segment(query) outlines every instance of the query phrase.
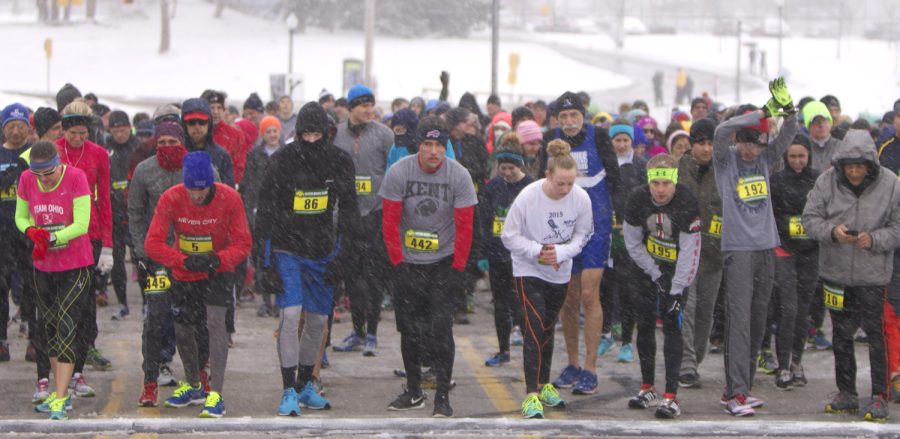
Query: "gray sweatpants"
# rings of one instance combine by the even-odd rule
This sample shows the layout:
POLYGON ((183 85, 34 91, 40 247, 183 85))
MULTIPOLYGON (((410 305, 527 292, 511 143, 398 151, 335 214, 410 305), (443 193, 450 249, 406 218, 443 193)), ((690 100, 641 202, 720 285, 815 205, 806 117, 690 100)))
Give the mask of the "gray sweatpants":
POLYGON ((696 373, 706 354, 713 322, 716 301, 722 278, 722 267, 710 267, 701 263, 695 280, 690 287, 686 305, 684 310, 682 331, 683 341, 683 353, 680 375, 696 373))
POLYGON ((738 394, 749 395, 752 388, 756 367, 756 356, 762 344, 772 290, 774 273, 774 249, 757 251, 743 251, 723 252, 723 281, 725 285, 725 311, 726 315, 725 346, 726 397, 731 398, 738 394))

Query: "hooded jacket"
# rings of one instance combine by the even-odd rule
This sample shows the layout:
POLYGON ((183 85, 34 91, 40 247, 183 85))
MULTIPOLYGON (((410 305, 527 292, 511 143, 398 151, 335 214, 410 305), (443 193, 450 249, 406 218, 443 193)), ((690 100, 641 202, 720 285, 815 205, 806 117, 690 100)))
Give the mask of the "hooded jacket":
POLYGON ((111 202, 113 225, 121 225, 127 223, 126 196, 126 191, 129 179, 129 164, 132 155, 138 146, 138 139, 132 134, 124 144, 116 144, 111 137, 108 145, 110 157, 111 202))
MULTIPOLYGON (((783 156, 784 168, 772 176, 772 195, 773 211, 782 247, 793 254, 804 253, 815 250, 818 246, 816 241, 810 238, 800 226, 800 217, 803 211, 809 193, 813 188, 820 173, 812 167, 812 162, 808 161, 806 167, 799 173, 795 172, 788 164, 787 151, 783 156)), ((811 155, 810 148, 802 143, 793 142, 805 147, 811 155)))
MULTIPOLYGON (((201 98, 192 98, 185 101, 182 106, 182 124, 185 134, 185 147, 189 152, 200 151, 206 151, 210 156, 213 165, 224 184, 233 187, 235 186, 235 182, 232 159, 227 151, 213 141, 214 131, 211 112, 208 102, 201 98), (202 145, 195 145, 188 134, 188 128, 184 123, 183 116, 195 112, 205 113, 208 117, 208 127, 207 134, 202 145)), ((242 131, 239 135, 243 136, 242 131)))
MULTIPOLYGON (((255 236, 259 242, 271 241, 271 250, 287 252, 302 258, 320 260, 331 254, 335 247, 338 234, 350 240, 357 229, 360 216, 357 203, 354 163, 349 154, 327 142, 328 119, 324 110, 317 102, 309 102, 299 110, 296 127, 297 139, 273 153, 259 191, 255 230, 255 236), (302 140, 303 132, 320 132, 324 136, 313 144, 302 140), (335 209, 339 209, 336 227, 333 219, 335 209)), ((342 246, 340 260, 347 246, 342 246)), ((260 261, 264 255, 257 253, 260 261)))
POLYGON ((880 166, 871 136, 865 130, 849 130, 840 148, 834 155, 833 167, 822 173, 809 195, 802 217, 802 222, 809 236, 819 242, 819 271, 821 279, 843 286, 884 286, 889 284, 892 276, 894 250, 900 243, 900 180, 889 170, 880 166), (867 249, 859 249, 853 244, 838 243, 833 237, 832 232, 835 227, 844 223, 848 229, 871 234, 872 246, 867 249), (869 166, 869 172, 862 184, 862 190, 857 196, 843 173, 843 165, 846 161, 864 159, 869 166))

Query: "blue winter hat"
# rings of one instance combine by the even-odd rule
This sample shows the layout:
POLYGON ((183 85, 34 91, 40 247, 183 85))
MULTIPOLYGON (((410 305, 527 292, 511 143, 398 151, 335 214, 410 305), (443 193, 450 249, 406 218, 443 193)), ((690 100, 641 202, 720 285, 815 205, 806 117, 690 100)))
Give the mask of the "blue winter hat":
POLYGON ((137 124, 136 129, 136 134, 140 136, 153 136, 155 129, 155 125, 153 121, 149 120, 143 120, 137 124))
POLYGON ((21 121, 30 127, 29 112, 26 106, 19 103, 14 103, 5 107, 0 114, 0 120, 2 120, 2 127, 5 127, 9 123, 15 121, 21 121))
POLYGON ((634 128, 630 125, 624 124, 614 124, 609 129, 609 135, 610 139, 615 138, 619 134, 625 134, 629 136, 633 141, 635 136, 635 132, 634 128))
POLYGON ((366 103, 374 103, 375 101, 373 92, 369 88, 362 84, 357 84, 348 91, 347 99, 349 108, 352 108, 358 105, 366 103))
POLYGON ((210 157, 205 151, 196 151, 188 154, 184 157, 182 169, 183 171, 183 183, 189 189, 203 189, 211 187, 214 183, 214 173, 210 157))

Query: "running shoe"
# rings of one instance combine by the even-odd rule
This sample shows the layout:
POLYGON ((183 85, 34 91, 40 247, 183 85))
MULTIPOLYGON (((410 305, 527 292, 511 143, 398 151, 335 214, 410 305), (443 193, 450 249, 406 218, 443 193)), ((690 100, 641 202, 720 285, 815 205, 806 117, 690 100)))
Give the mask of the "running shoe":
POLYGON ((99 307, 104 307, 108 306, 109 302, 109 300, 108 295, 106 291, 97 291, 95 294, 96 305, 99 307))
POLYGON ((606 335, 602 335, 597 350, 597 357, 602 356, 609 351, 615 346, 615 342, 611 334, 606 335))
POLYGON ((119 321, 123 320, 128 317, 130 313, 129 308, 125 305, 120 305, 116 312, 112 315, 111 319, 114 321, 119 321))
POLYGON ((57 398, 50 402, 49 405, 50 414, 49 419, 52 420, 67 420, 68 418, 67 411, 71 409, 70 397, 63 398, 57 398))
POLYGON ((577 382, 572 389, 572 393, 578 395, 586 395, 595 394, 598 389, 598 384, 597 375, 583 368, 577 382))
POLYGON ((775 382, 776 388, 780 390, 784 390, 788 391, 793 389, 793 383, 794 379, 793 375, 790 370, 786 369, 780 369, 776 374, 775 382))
POLYGON ((333 350, 336 352, 345 352, 358 351, 363 347, 364 343, 363 339, 354 332, 350 335, 346 337, 342 341, 340 345, 333 346, 333 350))
POLYGON ((824 333, 823 329, 817 329, 816 334, 814 338, 814 350, 828 350, 832 348, 832 342, 828 340, 824 333))
POLYGON ((666 419, 673 419, 678 417, 682 413, 674 394, 666 393, 662 401, 657 408, 655 414, 655 418, 666 419))
POLYGON ((889 410, 887 401, 879 395, 873 395, 872 399, 866 407, 863 416, 865 420, 875 422, 882 423, 886 422, 889 416, 889 410))
POLYGON ((525 399, 522 404, 522 408, 521 412, 523 417, 526 419, 542 419, 544 416, 544 412, 542 404, 539 399, 538 395, 530 394, 525 399))
POLYGON ((437 418, 449 418, 453 417, 453 410, 449 402, 449 398, 448 394, 444 393, 438 393, 435 397, 433 412, 432 417, 437 418))
POLYGON ((569 388, 573 386, 579 378, 581 374, 582 369, 572 365, 567 365, 556 380, 552 382, 553 386, 557 388, 569 388))
POLYGON ((139 398, 138 406, 145 407, 157 407, 158 391, 158 383, 152 381, 144 383, 142 393, 139 398))
POLYGON ((708 353, 711 354, 721 354, 723 351, 723 342, 720 340, 714 340, 716 341, 711 340, 709 344, 709 348, 708 353))
POLYGON ((365 340, 363 351, 363 356, 372 357, 377 356, 377 347, 378 345, 377 336, 371 334, 367 334, 365 340))
POLYGON ((403 394, 399 395, 394 401, 389 404, 388 410, 393 411, 403 411, 423 408, 426 396, 423 392, 418 395, 412 394, 409 390, 405 390, 403 394))
POLYGON ((839 414, 848 413, 854 414, 858 412, 859 408, 858 396, 843 392, 837 392, 825 406, 824 411, 827 413, 839 414))
POLYGON ((47 399, 50 395, 49 388, 49 382, 48 378, 43 378, 36 381, 35 386, 35 393, 33 394, 32 403, 37 404, 42 402, 47 399))
POLYGON ((900 403, 900 376, 895 376, 891 381, 890 388, 891 386, 891 393, 892 401, 896 403, 900 403))
POLYGON ((177 385, 177 381, 172 370, 171 369, 169 363, 161 363, 159 367, 159 372, 157 382, 159 386, 164 386, 168 387, 177 385))
POLYGON ((616 323, 611 326, 611 331, 613 338, 617 340, 621 340, 622 334, 622 326, 620 323, 616 323))
POLYGON ((556 388, 551 384, 545 384, 538 396, 539 401, 544 405, 555 408, 565 408, 565 402, 560 396, 556 388))
POLYGON ((765 401, 759 398, 755 397, 751 395, 746 395, 746 402, 750 407, 755 409, 763 407, 765 405, 765 401))
MULTIPOLYGON (((51 408, 50 406, 53 401, 57 399, 56 391, 50 393, 48 397, 44 401, 39 404, 35 406, 35 411, 41 413, 51 413, 51 408)), ((72 408, 71 398, 65 398, 66 404, 66 410, 71 410, 72 408)))
POLYGON ((330 402, 319 394, 315 387, 311 382, 307 382, 299 394, 298 399, 300 407, 315 410, 326 410, 331 408, 330 402))
POLYGON ((278 408, 278 415, 283 416, 300 416, 301 412, 301 408, 299 404, 299 396, 294 388, 289 388, 284 390, 281 402, 278 408))
POLYGON ((630 363, 634 361, 634 354, 633 347, 631 343, 625 343, 619 348, 619 353, 617 358, 617 362, 622 363, 630 363))
POLYGON ((498 367, 502 364, 509 363, 511 360, 509 352, 501 353, 501 352, 496 353, 485 361, 485 366, 490 367, 498 367))
POLYGON ((700 374, 696 372, 689 372, 691 373, 682 374, 679 378, 679 386, 686 388, 701 388, 700 374))
POLYGON ((95 396, 95 392, 93 388, 86 383, 86 379, 83 373, 74 373, 70 381, 69 385, 69 389, 73 391, 76 396, 81 397, 91 397, 95 396))
POLYGON ((26 352, 24 358, 26 362, 36 362, 37 354, 36 347, 32 341, 29 342, 26 348, 26 352))
POLYGON ((391 296, 386 294, 383 299, 381 306, 381 310, 388 311, 393 310, 393 308, 391 296))
POLYGON ((631 398, 628 402, 628 407, 632 409, 645 409, 653 405, 658 405, 659 399, 653 387, 649 385, 642 385, 641 389, 637 395, 631 398))
POLYGON ((808 382, 805 376, 804 369, 802 365, 791 365, 791 371, 793 375, 793 385, 796 387, 801 387, 805 386, 808 382))
POLYGON ((7 362, 11 360, 11 359, 8 342, 4 341, 0 341, 0 362, 7 362))
POLYGON ((204 407, 200 414, 200 418, 220 418, 226 414, 223 397, 218 392, 212 391, 207 396, 205 402, 204 407))
POLYGON ((207 398, 203 391, 202 386, 199 386, 195 388, 185 382, 180 382, 178 388, 173 392, 172 396, 167 399, 164 404, 166 407, 177 408, 182 408, 191 405, 203 405, 207 398))
POLYGON ((95 347, 91 347, 88 351, 85 361, 86 364, 90 364, 94 370, 103 371, 112 369, 112 365, 111 361, 104 357, 101 351, 95 347))
POLYGON ((774 360, 770 361, 774 356, 771 351, 761 351, 757 357, 757 370, 765 374, 774 374, 777 368, 778 367, 772 368, 775 361, 774 360))
POLYGON ((727 413, 737 417, 752 416, 755 414, 754 409, 749 405, 745 396, 741 394, 738 394, 733 397, 724 401, 725 411, 727 413))
POLYGON ((522 346, 524 342, 520 329, 518 325, 512 327, 512 331, 510 337, 510 344, 513 346, 522 346))

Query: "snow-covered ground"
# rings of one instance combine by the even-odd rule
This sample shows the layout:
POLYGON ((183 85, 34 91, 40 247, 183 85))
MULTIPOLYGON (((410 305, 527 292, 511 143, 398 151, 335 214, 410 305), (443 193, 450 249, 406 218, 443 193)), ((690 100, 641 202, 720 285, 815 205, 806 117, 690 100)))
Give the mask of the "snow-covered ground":
MULTIPOLYGON (((285 23, 262 20, 227 10, 221 19, 213 19, 213 5, 197 0, 180 0, 172 28, 172 50, 163 56, 156 53, 159 43, 159 17, 156 8, 145 18, 120 19, 116 22, 100 18, 100 25, 84 23, 70 26, 49 26, 8 22, 0 27, 0 40, 17 42, 6 46, 4 59, 14 63, 0 70, 0 92, 46 93, 46 82, 43 40, 53 38, 50 90, 53 94, 66 82, 72 82, 84 93, 92 90, 101 98, 115 96, 126 98, 167 97, 178 99, 199 95, 206 88, 226 90, 238 106, 251 92, 258 91, 264 100, 269 98, 269 74, 287 72, 288 32, 285 23)), ((378 83, 377 96, 380 101, 423 95, 436 99, 440 72, 446 69, 451 75, 451 100, 457 100, 464 91, 478 92, 484 97, 490 89, 490 40, 426 39, 416 40, 377 38, 374 47, 374 74, 378 83)), ((524 42, 501 45, 499 78, 504 95, 512 91, 506 83, 509 53, 519 53, 521 59, 515 94, 548 98, 557 96, 563 83, 574 89, 602 89, 630 85, 627 78, 574 61, 538 44, 524 42)), ((294 72, 305 75, 305 98, 315 99, 322 87, 339 94, 342 86, 342 59, 364 57, 364 39, 359 33, 329 33, 313 29, 304 35, 294 35, 294 72)), ((43 104, 43 99, 23 99, 30 105, 43 104)), ((0 95, 0 101, 8 102, 11 98, 0 95)))

